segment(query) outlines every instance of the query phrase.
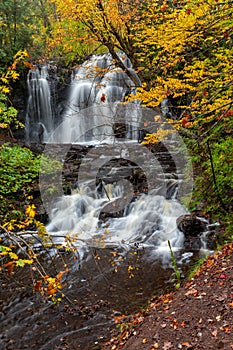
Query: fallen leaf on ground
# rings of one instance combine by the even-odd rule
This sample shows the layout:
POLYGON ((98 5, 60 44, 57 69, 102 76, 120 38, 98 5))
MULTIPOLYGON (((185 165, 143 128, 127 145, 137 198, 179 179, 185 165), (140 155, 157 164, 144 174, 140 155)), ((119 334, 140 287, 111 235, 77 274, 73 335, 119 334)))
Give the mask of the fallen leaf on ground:
POLYGON ((172 348, 172 343, 168 341, 165 341, 164 343, 163 350, 168 350, 172 348))
POLYGON ((218 330, 215 330, 211 332, 214 337, 216 337, 218 332, 216 331, 218 330))
POLYGON ((192 289, 190 290, 186 293, 185 294, 187 297, 189 295, 198 296, 198 290, 196 289, 192 289))

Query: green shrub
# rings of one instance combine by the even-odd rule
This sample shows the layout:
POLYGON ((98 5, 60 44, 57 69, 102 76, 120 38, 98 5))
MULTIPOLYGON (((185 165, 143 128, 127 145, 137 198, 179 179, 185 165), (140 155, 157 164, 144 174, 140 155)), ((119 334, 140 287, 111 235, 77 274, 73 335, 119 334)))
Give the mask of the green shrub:
POLYGON ((206 137, 198 140, 188 142, 188 146, 192 157, 194 168, 194 188, 192 201, 190 207, 191 211, 200 209, 214 220, 218 220, 224 227, 225 234, 223 235, 225 240, 233 240, 233 174, 233 140, 232 136, 233 128, 233 119, 231 115, 230 117, 222 118, 219 122, 214 124, 212 128, 209 125, 209 130, 205 130, 206 137))
MULTIPOLYGON (((28 149, 17 145, 11 146, 8 144, 3 144, 0 148, 0 199, 1 203, 0 210, 0 221, 3 222, 14 220, 22 219, 24 215, 26 200, 35 190, 38 190, 38 178, 40 170, 49 177, 52 181, 54 176, 56 175, 56 171, 61 169, 61 163, 42 155, 36 156, 28 149)), ((32 197, 29 201, 33 201, 32 197)))
POLYGON ((1 220, 20 218, 23 207, 23 202, 26 194, 30 193, 32 186, 36 181, 40 166, 40 157, 36 157, 29 149, 20 147, 21 146, 16 145, 12 147, 8 144, 3 144, 0 148, 0 197, 1 203, 0 216, 1 220))

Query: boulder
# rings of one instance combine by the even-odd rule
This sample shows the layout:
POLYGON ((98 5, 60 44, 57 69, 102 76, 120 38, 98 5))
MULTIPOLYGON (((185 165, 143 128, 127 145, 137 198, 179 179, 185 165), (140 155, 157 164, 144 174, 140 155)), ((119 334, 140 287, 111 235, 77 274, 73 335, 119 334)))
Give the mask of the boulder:
POLYGON ((193 213, 191 214, 183 215, 178 218, 176 222, 177 222, 177 226, 180 231, 184 233, 185 237, 200 237, 203 232, 207 230, 208 221, 204 218, 200 217, 193 213))

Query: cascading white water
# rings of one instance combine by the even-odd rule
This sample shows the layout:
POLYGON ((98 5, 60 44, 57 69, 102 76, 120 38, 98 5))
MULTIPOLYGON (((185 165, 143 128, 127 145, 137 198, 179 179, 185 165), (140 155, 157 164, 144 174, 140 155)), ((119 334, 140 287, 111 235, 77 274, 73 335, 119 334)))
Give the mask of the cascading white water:
MULTIPOLYGON (((39 66, 29 71, 27 81, 29 97, 28 102, 25 125, 25 137, 27 142, 55 142, 62 143, 69 142, 75 132, 78 142, 91 142, 102 141, 101 137, 96 137, 99 135, 105 135, 104 140, 107 136, 111 138, 113 133, 112 129, 114 110, 114 105, 124 100, 126 95, 133 92, 135 87, 132 81, 122 69, 115 66, 110 54, 104 54, 102 55, 94 55, 77 68, 72 74, 71 82, 68 94, 67 100, 62 102, 64 105, 62 113, 58 112, 60 108, 54 98, 51 89, 56 90, 54 83, 56 76, 50 77, 50 65, 39 66), (110 105, 111 103, 111 109, 109 109, 109 119, 106 123, 106 118, 104 117, 101 127, 99 120, 101 117, 101 112, 96 115, 99 125, 97 131, 93 124, 88 126, 88 119, 80 119, 78 115, 79 112, 91 106, 96 106, 96 112, 99 107, 110 105), (58 124, 58 120, 65 122, 64 127, 54 137, 53 132, 58 124), (83 133, 88 129, 90 133, 83 133)), ((125 66, 132 74, 136 76, 134 72, 130 61, 125 54, 119 53, 118 55, 125 66)), ((128 133, 128 138, 133 138, 129 128, 128 133)))
MULTIPOLYGON (((51 215, 52 219, 47 228, 51 234, 65 237, 67 233, 72 236, 78 245, 100 246, 105 245, 114 247, 119 246, 123 247, 127 249, 131 247, 135 244, 157 248, 167 247, 167 240, 171 241, 172 245, 181 248, 183 241, 183 234, 179 232, 176 226, 176 218, 188 212, 176 199, 167 199, 163 196, 156 194, 156 191, 152 191, 147 194, 143 194, 135 201, 130 204, 125 211, 123 216, 118 218, 110 218, 103 224, 99 219, 99 215, 104 206, 109 202, 109 195, 94 196, 87 193, 74 193, 70 196, 65 196, 60 199, 53 210, 51 215)), ((113 185, 112 198, 121 198, 124 194, 124 190, 117 185, 113 185)))
MULTIPOLYGON (((116 106, 120 101, 124 101, 126 95, 133 92, 134 84, 123 70, 114 65, 110 54, 105 54, 101 55, 93 55, 89 60, 85 62, 73 72, 69 95, 66 103, 67 107, 63 115, 63 127, 55 135, 51 133, 44 141, 68 143, 76 137, 76 142, 93 142, 111 140, 113 135, 113 131, 112 127, 114 122, 113 118, 116 106), (89 118, 80 118, 79 112, 91 106, 95 107, 95 114, 91 120, 91 124, 89 124, 89 118), (110 105, 109 110, 102 116, 102 107, 108 108, 110 105), (109 117, 106 119, 106 114, 109 117)), ((132 64, 125 54, 118 53, 119 57, 129 71, 133 72, 132 64)), ((134 134, 133 136, 129 129, 128 134, 128 139, 134 139, 134 134)))
POLYGON ((45 65, 41 67, 36 67, 28 72, 27 83, 29 95, 28 100, 26 115, 25 126, 25 136, 26 142, 32 141, 35 142, 42 142, 44 138, 47 138, 47 134, 54 128, 54 124, 55 114, 53 109, 53 105, 51 95, 51 88, 49 84, 48 75, 48 67, 49 66, 45 65))
MULTIPOLYGON (((79 182, 76 190, 69 196, 62 195, 55 201, 49 215, 50 221, 47 228, 55 240, 63 241, 67 234, 72 236, 81 250, 89 246, 104 245, 128 247, 135 244, 152 247, 163 250, 168 248, 167 241, 170 240, 173 246, 182 247, 183 235, 176 227, 176 218, 188 212, 186 208, 179 203, 179 189, 182 185, 184 168, 186 165, 185 156, 181 156, 176 152, 181 152, 181 147, 176 134, 166 145, 168 154, 171 153, 171 157, 176 168, 174 176, 157 160, 156 156, 145 147, 139 144, 140 134, 144 128, 148 132, 154 132, 164 124, 161 120, 157 123, 159 111, 143 110, 138 103, 125 105, 120 104, 128 93, 132 93, 135 88, 134 84, 122 69, 115 67, 109 54, 93 56, 74 71, 62 123, 54 130, 44 135, 44 139, 51 148, 54 143, 68 144, 77 143, 95 144, 95 153, 89 151, 82 161, 79 170, 79 182), (98 173, 107 162, 113 159, 125 159, 133 164, 137 164, 144 173, 148 184, 148 193, 137 193, 126 175, 118 179, 114 167, 102 181, 102 192, 97 189, 95 183, 98 173), (114 129, 116 125, 124 128, 124 135, 116 138, 114 129), (110 204, 111 208, 103 221, 101 215, 110 204), (122 212, 116 217, 110 214, 114 212, 122 212), (119 199, 124 202, 119 208, 119 199), (128 143, 130 139, 132 147, 128 143)), ((38 84, 41 97, 44 86, 48 87, 45 77, 39 79, 30 77, 30 86, 38 84)), ((125 54, 119 54, 122 61, 129 70, 133 71, 131 63, 125 54)), ((66 154, 61 154, 58 159, 64 161, 66 154)), ((50 108, 46 113, 50 114, 50 108)))
POLYGON ((103 175, 101 183, 95 186, 96 170, 93 166, 99 155, 97 169, 101 170, 101 165, 106 164, 111 157, 117 157, 117 150, 113 153, 110 145, 97 147, 88 153, 79 169, 80 175, 78 187, 71 195, 61 196, 51 210, 50 221, 47 229, 58 243, 64 243, 66 235, 70 236, 78 247, 80 256, 89 247, 121 247, 126 251, 136 245, 140 247, 148 247, 153 250, 169 257, 169 251, 167 242, 169 239, 172 245, 178 249, 182 248, 184 236, 177 228, 176 219, 187 212, 186 208, 177 200, 178 188, 180 184, 180 175, 178 174, 177 179, 171 178, 169 173, 164 170, 156 159, 146 159, 147 151, 143 147, 135 148, 133 144, 122 150, 120 144, 116 144, 115 149, 120 149, 119 160, 123 154, 127 159, 136 160, 146 174, 148 183, 148 193, 141 193, 134 196, 135 190, 124 172, 115 167, 110 168, 108 172, 103 175), (131 149, 136 154, 131 156, 131 149), (103 221, 102 212, 106 216, 103 221), (102 151, 107 151, 105 156, 102 151), (121 213, 114 216, 113 213, 121 213))

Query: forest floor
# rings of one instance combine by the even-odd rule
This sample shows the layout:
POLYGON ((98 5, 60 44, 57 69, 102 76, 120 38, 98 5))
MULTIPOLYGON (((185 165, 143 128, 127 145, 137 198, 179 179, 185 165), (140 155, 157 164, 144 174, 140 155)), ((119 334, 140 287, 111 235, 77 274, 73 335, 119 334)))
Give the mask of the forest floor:
POLYGON ((193 278, 174 292, 157 297, 149 303, 148 309, 128 318, 123 316, 116 318, 115 322, 119 333, 115 330, 110 341, 106 343, 102 350, 116 350, 120 349, 127 350, 150 350, 159 349, 163 350, 190 349, 204 349, 208 350, 215 349, 233 349, 233 242, 226 245, 219 251, 207 258, 193 278))

